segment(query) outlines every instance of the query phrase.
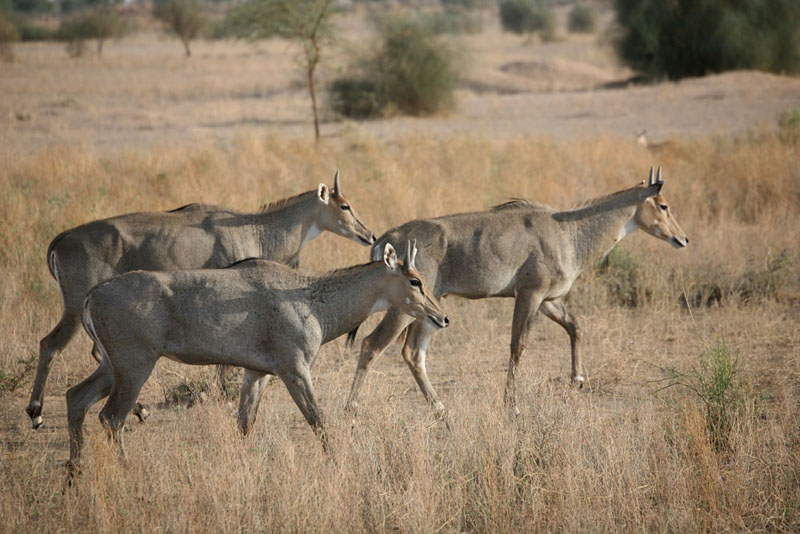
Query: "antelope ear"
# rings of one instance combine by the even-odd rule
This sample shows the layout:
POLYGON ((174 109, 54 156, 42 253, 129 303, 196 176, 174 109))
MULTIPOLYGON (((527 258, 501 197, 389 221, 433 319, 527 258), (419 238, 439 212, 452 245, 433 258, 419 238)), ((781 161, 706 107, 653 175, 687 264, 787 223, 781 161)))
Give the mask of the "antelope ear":
POLYGON ((324 183, 320 183, 318 187, 317 194, 319 199, 322 203, 328 205, 330 197, 330 192, 328 188, 324 183))
POLYGON ((397 256, 394 248, 389 242, 385 245, 383 258, 385 263, 387 267, 390 271, 395 271, 397 267, 397 256))

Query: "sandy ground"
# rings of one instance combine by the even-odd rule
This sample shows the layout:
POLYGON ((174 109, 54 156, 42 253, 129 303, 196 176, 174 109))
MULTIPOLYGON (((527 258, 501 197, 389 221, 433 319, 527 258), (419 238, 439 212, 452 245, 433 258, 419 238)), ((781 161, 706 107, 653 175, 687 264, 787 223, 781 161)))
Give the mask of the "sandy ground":
MULTIPOLYGON (((97 58, 93 51, 80 59, 69 59, 60 44, 25 44, 16 46, 17 62, 0 66, 0 143, 26 151, 47 144, 79 141, 105 149, 146 147, 165 142, 178 143, 210 139, 228 144, 240 132, 258 131, 273 135, 312 136, 310 105, 297 62, 297 51, 292 44, 274 39, 257 43, 196 41, 192 59, 184 60, 178 42, 158 33, 140 33, 106 45, 103 58, 97 58)), ((736 72, 646 86, 627 84, 631 74, 595 36, 565 36, 555 43, 529 43, 520 37, 500 32, 496 25, 488 24, 483 33, 456 41, 466 72, 457 91, 457 108, 448 114, 424 118, 402 117, 362 122, 344 121, 332 116, 323 101, 323 135, 331 139, 354 133, 387 139, 416 132, 445 136, 455 133, 503 138, 526 135, 565 140, 601 134, 633 138, 633 131, 646 129, 651 142, 675 137, 744 132, 749 129, 774 126, 779 112, 800 106, 800 78, 753 72, 736 72)), ((357 24, 349 23, 344 42, 332 50, 320 71, 321 87, 344 71, 346 52, 371 38, 357 24)))

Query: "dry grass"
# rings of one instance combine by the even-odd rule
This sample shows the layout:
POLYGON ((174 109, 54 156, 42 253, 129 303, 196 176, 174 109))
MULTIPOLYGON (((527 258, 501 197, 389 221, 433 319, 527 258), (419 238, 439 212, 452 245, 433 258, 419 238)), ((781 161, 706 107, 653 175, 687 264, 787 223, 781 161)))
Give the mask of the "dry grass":
MULTIPOLYGON (((355 423, 341 411, 355 365, 354 356, 339 340, 324 348, 314 378, 332 427, 333 456, 324 455, 281 383, 267 390, 257 428, 245 440, 237 435, 233 405, 209 401, 190 409, 164 405, 127 437, 128 465, 119 462, 96 421, 97 405, 86 420, 89 437, 83 475, 76 488, 63 492, 63 463, 68 453, 63 392, 93 370, 85 335, 56 360, 44 411, 51 428, 33 433, 23 412, 31 377, 22 360, 35 356, 39 340, 56 321, 61 302, 42 255, 49 241, 59 230, 90 219, 141 209, 166 209, 191 201, 215 202, 244 210, 315 186, 341 167, 344 188, 376 233, 410 218, 483 208, 511 197, 528 197, 560 207, 633 184, 646 176, 651 156, 629 142, 604 138, 560 144, 527 138, 495 142, 476 137, 405 136, 392 144, 356 134, 315 147, 305 141, 242 134, 229 149, 213 144, 98 153, 90 145, 47 148, 27 154, 0 153, 0 267, 5 274, 0 293, 0 365, 5 376, 25 375, 20 388, 3 394, 0 415, 4 445, 0 510, 4 530, 331 531, 653 531, 796 530, 800 525, 800 434, 795 417, 798 407, 798 278, 800 173, 796 147, 765 133, 748 139, 709 138, 686 146, 680 157, 664 155, 665 193, 692 243, 682 252, 638 234, 622 244, 636 266, 638 290, 646 296, 635 310, 613 304, 603 278, 589 272, 578 283, 571 302, 583 317, 589 386, 580 392, 568 389, 568 341, 560 329, 542 320, 523 360, 520 388, 522 417, 511 421, 501 406, 512 302, 445 300, 455 325, 437 336, 429 360, 429 373, 453 416, 449 433, 429 412, 393 346, 369 376, 355 423), (722 335, 741 356, 741 371, 752 384, 759 410, 736 423, 727 452, 716 451, 709 439, 702 405, 688 392, 674 388, 656 396, 663 369, 692 370, 704 354, 704 342, 722 335), (731 292, 719 306, 695 311, 696 325, 678 302, 680 293, 711 280, 730 285, 785 249, 787 261, 780 288, 746 302, 731 292)), ((319 271, 363 260, 366 250, 328 235, 312 243, 301 259, 305 268, 319 271)), ((161 363, 143 398, 156 405, 176 379, 165 367, 196 378, 211 370, 161 363)))
MULTIPOLYGON (((107 45, 104 57, 67 61, 60 45, 26 44, 15 47, 16 63, 0 67, 0 325, 0 519, 0 531, 423 531, 429 532, 632 531, 800 531, 800 375, 800 173, 798 143, 783 142, 772 133, 712 135, 716 131, 740 132, 799 105, 798 80, 749 72, 618 91, 534 94, 541 90, 583 88, 628 76, 589 36, 532 47, 496 30, 497 21, 466 41, 475 62, 459 93, 459 110, 444 118, 325 124, 322 145, 312 146, 307 97, 297 79, 292 47, 282 42, 198 42, 188 63, 178 43, 141 34, 107 45), (561 208, 644 180, 650 165, 663 165, 667 183, 663 191, 692 242, 681 252, 644 234, 628 237, 607 273, 585 272, 569 298, 584 323, 584 359, 590 381, 582 391, 569 389, 569 342, 562 329, 543 319, 534 328, 518 381, 521 417, 510 420, 502 406, 513 302, 444 300, 454 324, 436 336, 428 358, 429 375, 451 415, 452 431, 434 419, 394 345, 373 368, 361 393, 359 417, 354 421, 342 412, 357 357, 340 339, 323 348, 313 376, 321 405, 329 417, 333 454, 325 455, 281 383, 267 389, 258 422, 247 439, 237 435, 234 404, 213 399, 190 408, 164 400, 180 386, 205 384, 212 370, 161 362, 141 396, 156 409, 146 425, 131 420, 126 442, 128 464, 119 461, 97 422, 98 403, 87 417, 83 476, 72 490, 63 487, 68 450, 64 393, 95 368, 83 333, 54 361, 44 410, 48 428, 33 432, 25 412, 39 340, 56 324, 62 303, 43 254, 57 232, 89 220, 137 210, 169 209, 198 200, 244 210, 327 183, 340 167, 345 192, 376 234, 409 219, 484 208, 514 197, 526 197, 561 208), (722 338, 737 355, 745 400, 733 419, 723 448, 714 445, 702 400, 684 387, 657 392, 667 378, 699 369, 709 347, 722 338), (631 133, 645 126, 657 138, 672 135, 674 149, 657 155, 634 145, 631 133)), ((309 244, 300 265, 318 272, 366 260, 367 250, 329 234, 309 244)), ((349 18, 344 33, 363 43, 364 20, 349 18)), ((332 76, 342 57, 334 57, 323 75, 332 76)))

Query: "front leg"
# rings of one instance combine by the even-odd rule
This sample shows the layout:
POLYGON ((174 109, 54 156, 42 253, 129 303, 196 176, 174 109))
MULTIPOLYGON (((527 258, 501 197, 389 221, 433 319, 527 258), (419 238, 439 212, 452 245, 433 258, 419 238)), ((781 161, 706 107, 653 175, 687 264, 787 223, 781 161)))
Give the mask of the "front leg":
POLYGON ((543 314, 561 326, 569 334, 571 346, 572 370, 572 384, 582 388, 585 381, 581 356, 580 345, 582 335, 582 331, 580 326, 574 315, 568 309, 563 299, 543 302, 540 309, 543 314))
POLYGON ((405 344, 402 350, 402 355, 425 398, 439 415, 444 415, 445 409, 429 380, 426 369, 426 355, 428 346, 433 333, 433 327, 428 320, 423 321, 416 321, 409 326, 405 344))

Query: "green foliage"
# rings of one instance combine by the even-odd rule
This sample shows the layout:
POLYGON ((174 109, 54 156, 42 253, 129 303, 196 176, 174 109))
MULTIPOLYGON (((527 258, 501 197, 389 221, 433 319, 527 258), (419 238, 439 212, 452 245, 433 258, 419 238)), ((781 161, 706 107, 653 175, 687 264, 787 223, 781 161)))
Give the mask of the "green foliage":
POLYGON ((800 108, 793 108, 782 112, 777 119, 778 129, 778 135, 782 141, 792 143, 797 143, 800 139, 800 108))
POLYGON ((800 68, 800 3, 795 0, 775 0, 768 2, 760 0, 615 0, 618 21, 624 30, 616 46, 622 59, 634 68, 653 78, 664 77, 675 79, 729 70, 750 68, 776 72, 798 72, 800 68))
POLYGON ((743 423, 748 415, 753 416, 756 411, 756 396, 753 385, 743 378, 739 365, 739 356, 731 350, 724 338, 720 338, 715 345, 707 347, 705 354, 698 366, 688 373, 682 373, 672 370, 669 374, 669 383, 661 389, 677 386, 681 386, 694 393, 705 409, 706 428, 710 442, 717 451, 723 452, 731 449, 730 437, 732 432, 739 424, 743 423))
POLYGON ((19 35, 13 24, 4 15, 2 11, 0 11, 0 60, 11 62, 14 58, 12 44, 19 39, 19 35))
POLYGON ((375 118, 381 115, 385 108, 386 102, 376 82, 368 80, 351 78, 341 78, 334 81, 330 87, 329 102, 332 109, 336 112, 344 116, 357 119, 375 118))
POLYGON ((377 21, 381 41, 375 48, 375 52, 368 56, 357 69, 362 74, 337 80, 332 84, 330 103, 332 108, 343 115, 355 118, 365 118, 394 113, 420 116, 435 113, 449 108, 454 104, 453 93, 458 78, 455 52, 443 41, 434 35, 429 27, 423 22, 403 17, 387 17, 377 21))
POLYGON ((38 25, 31 22, 27 19, 22 17, 17 20, 16 27, 21 41, 25 42, 38 41, 44 41, 55 40, 57 37, 57 30, 53 30, 47 27, 38 25))
POLYGON ((67 43, 67 51, 70 56, 75 57, 82 55, 85 49, 84 44, 87 39, 96 39, 98 55, 102 55, 102 48, 106 39, 124 36, 126 30, 125 23, 113 9, 107 8, 97 8, 72 17, 63 21, 56 32, 56 37, 67 43))
POLYGON ((186 57, 191 57, 190 41, 196 37, 204 27, 206 20, 202 10, 202 3, 198 0, 161 0, 154 5, 154 17, 163 22, 166 30, 175 34, 183 43, 186 57))
POLYGON ((35 14, 47 13, 52 11, 54 4, 47 0, 12 0, 5 2, 7 10, 9 8, 13 11, 30 15, 35 14))
POLYGON ((575 4, 568 14, 567 26, 569 31, 575 33, 590 33, 594 31, 596 24, 596 15, 594 9, 590 6, 580 2, 575 4))
POLYGON ((539 32, 543 40, 551 40, 555 37, 556 22, 555 13, 551 6, 544 0, 500 0, 500 18, 503 29, 519 34, 530 34, 539 32))
POLYGON ((421 15, 419 20, 420 24, 424 26, 433 34, 474 34, 479 33, 482 29, 481 19, 477 16, 470 13, 464 9, 451 7, 441 11, 434 11, 421 15))
POLYGON ((639 266, 629 252, 621 246, 615 246, 601 264, 598 273, 606 288, 609 301, 613 304, 619 306, 633 308, 642 304, 642 299, 649 296, 647 291, 643 290, 640 286, 639 266))

